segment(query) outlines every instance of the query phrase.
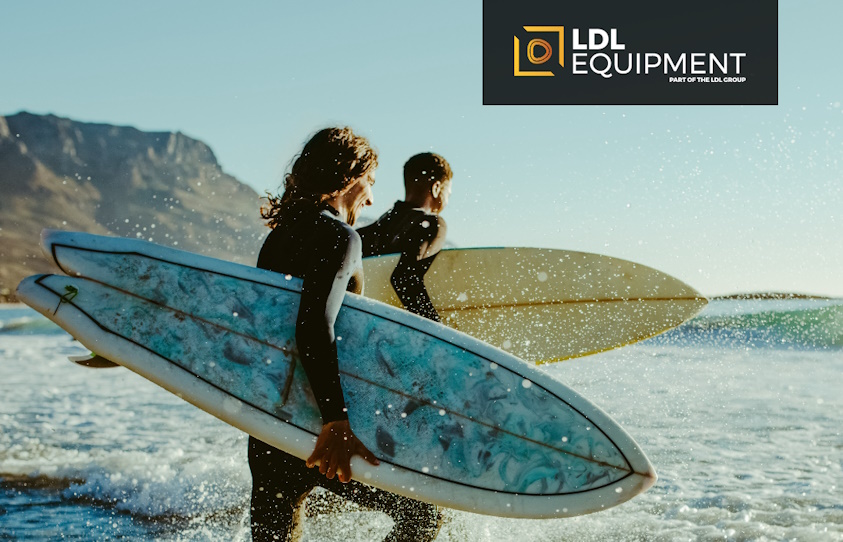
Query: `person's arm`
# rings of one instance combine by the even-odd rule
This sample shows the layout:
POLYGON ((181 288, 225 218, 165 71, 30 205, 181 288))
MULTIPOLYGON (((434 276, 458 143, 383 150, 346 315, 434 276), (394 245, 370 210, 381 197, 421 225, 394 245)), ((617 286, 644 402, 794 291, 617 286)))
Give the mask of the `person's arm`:
POLYGON ((354 436, 349 424, 340 382, 334 325, 343 301, 349 281, 360 264, 360 243, 358 235, 343 229, 335 238, 319 244, 326 249, 315 257, 312 266, 303 283, 301 299, 296 328, 296 339, 302 365, 306 373, 322 416, 323 427, 313 452, 306 462, 308 467, 318 466, 321 473, 332 479, 336 473, 341 482, 347 482, 351 479, 350 458, 357 453, 371 463, 378 464, 378 459, 354 436))
POLYGON ((378 239, 378 223, 377 221, 365 226, 361 227, 356 230, 360 237, 362 245, 362 255, 364 258, 372 256, 377 254, 377 248, 379 244, 378 239))
POLYGON ((333 479, 335 475, 341 483, 348 483, 352 477, 350 461, 354 455, 359 455, 365 460, 374 465, 379 465, 379 461, 375 455, 365 447, 352 431, 348 419, 328 423, 323 426, 312 453, 305 462, 308 468, 318 467, 321 474, 325 475, 329 479, 333 479))
POLYGON ((296 328, 296 340, 302 364, 312 388, 324 423, 347 419, 338 370, 337 350, 334 325, 343 301, 348 283, 356 267, 360 265, 359 252, 359 242, 356 237, 338 234, 335 238, 321 240, 303 282, 296 328))
POLYGON ((424 276, 444 244, 447 232, 447 227, 443 218, 436 216, 425 220, 427 226, 422 223, 417 226, 413 230, 402 243, 404 247, 398 263, 390 278, 391 285, 404 306, 409 311, 437 322, 442 321, 431 301, 424 282, 424 276))

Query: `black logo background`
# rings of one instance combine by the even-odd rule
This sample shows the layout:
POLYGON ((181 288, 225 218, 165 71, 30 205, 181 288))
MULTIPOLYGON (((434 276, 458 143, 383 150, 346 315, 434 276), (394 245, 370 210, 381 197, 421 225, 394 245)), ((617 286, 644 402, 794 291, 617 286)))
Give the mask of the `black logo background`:
MULTIPOLYGON (((704 2, 681 2, 662 0, 581 2, 534 0, 527 4, 502 0, 483 0, 483 103, 487 105, 543 104, 696 105, 776 105, 778 101, 778 0, 708 0, 704 2), (747 77, 744 83, 670 83, 669 76, 699 77, 690 73, 690 64, 685 74, 664 74, 663 65, 648 74, 615 74, 607 79, 598 74, 572 75, 572 28, 579 28, 583 33, 589 28, 618 29, 618 41, 626 45, 626 50, 619 53, 641 52, 643 69, 643 53, 670 53, 674 59, 681 53, 687 53, 689 63, 691 53, 730 53, 747 53, 741 60, 741 77, 747 77), (525 50, 528 41, 536 36, 554 45, 553 58, 540 66, 527 62, 525 50), (550 33, 525 32, 523 26, 565 26, 565 68, 558 65, 555 36, 550 33), (514 77, 513 35, 521 40, 521 71, 554 71, 554 77, 514 77)), ((610 55, 615 52, 607 48, 604 52, 610 55)))

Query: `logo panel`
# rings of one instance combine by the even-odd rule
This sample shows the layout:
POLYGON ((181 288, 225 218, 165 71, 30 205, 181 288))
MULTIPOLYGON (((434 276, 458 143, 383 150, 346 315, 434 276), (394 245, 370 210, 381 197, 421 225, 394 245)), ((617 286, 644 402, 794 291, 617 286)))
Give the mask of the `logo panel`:
POLYGON ((488 105, 527 104, 710 105, 778 104, 778 6, 776 0, 733 1, 711 0, 699 5, 663 0, 652 0, 635 3, 617 0, 577 4, 546 0, 534 0, 528 5, 502 0, 485 0, 483 16, 483 102, 488 105))

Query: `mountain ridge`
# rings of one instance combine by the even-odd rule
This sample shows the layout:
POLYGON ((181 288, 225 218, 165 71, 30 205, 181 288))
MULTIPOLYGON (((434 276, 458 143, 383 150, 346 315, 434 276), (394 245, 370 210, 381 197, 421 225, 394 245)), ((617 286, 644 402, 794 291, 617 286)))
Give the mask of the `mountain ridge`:
POLYGON ((145 132, 129 126, 82 122, 54 115, 38 115, 25 112, 0 117, 0 301, 14 301, 14 290, 18 282, 27 275, 56 271, 41 254, 38 242, 42 228, 74 230, 98 234, 140 238, 190 251, 251 265, 255 262, 261 242, 267 231, 260 218, 260 197, 253 189, 223 171, 209 145, 179 132, 145 132))

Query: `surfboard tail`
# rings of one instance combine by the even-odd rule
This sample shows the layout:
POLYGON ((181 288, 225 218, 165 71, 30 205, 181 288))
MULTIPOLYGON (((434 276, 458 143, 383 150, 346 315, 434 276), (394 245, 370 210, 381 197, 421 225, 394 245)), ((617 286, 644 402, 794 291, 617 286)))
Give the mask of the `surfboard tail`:
MULTIPOLYGON (((47 303, 44 297, 39 294, 41 288, 37 283, 49 274, 36 274, 28 277, 22 280, 18 285, 16 289, 16 297, 21 301, 38 312, 49 317, 49 313, 54 313, 58 307, 54 306, 52 302, 47 303)), ((58 304, 62 303, 59 300, 58 304)))

